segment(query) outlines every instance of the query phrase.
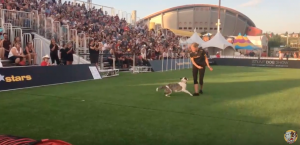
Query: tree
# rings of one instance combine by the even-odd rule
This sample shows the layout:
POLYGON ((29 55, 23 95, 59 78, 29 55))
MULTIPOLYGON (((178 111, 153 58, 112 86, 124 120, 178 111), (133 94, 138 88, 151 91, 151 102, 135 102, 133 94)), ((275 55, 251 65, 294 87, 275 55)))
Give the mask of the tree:
POLYGON ((268 44, 269 48, 278 47, 280 47, 280 45, 283 45, 285 41, 286 40, 284 40, 277 34, 275 35, 273 35, 270 39, 269 37, 269 41, 268 44))

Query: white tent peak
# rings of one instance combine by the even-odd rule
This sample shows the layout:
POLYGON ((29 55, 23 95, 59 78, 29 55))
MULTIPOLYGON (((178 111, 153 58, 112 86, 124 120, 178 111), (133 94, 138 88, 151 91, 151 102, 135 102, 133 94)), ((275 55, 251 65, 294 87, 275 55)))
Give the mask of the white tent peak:
POLYGON ((233 48, 233 45, 226 40, 220 32, 217 32, 217 33, 212 39, 208 41, 203 43, 202 46, 203 48, 214 47, 221 49, 223 49, 223 51, 226 47, 230 47, 229 46, 233 48))
POLYGON ((194 33, 197 33, 196 28, 194 29, 194 33))
POLYGON ((196 31, 196 30, 195 28, 194 33, 189 39, 188 38, 186 42, 189 44, 193 43, 197 43, 201 46, 204 42, 200 37, 196 31))

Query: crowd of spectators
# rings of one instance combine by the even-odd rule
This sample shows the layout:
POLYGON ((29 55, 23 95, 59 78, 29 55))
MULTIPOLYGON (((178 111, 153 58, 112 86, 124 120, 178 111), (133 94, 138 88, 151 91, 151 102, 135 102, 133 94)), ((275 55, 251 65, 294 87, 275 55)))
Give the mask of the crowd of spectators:
POLYGON ((47 3, 45 7, 47 11, 41 11, 41 13, 45 13, 46 16, 53 18, 54 21, 59 21, 63 25, 68 25, 70 29, 76 29, 78 33, 84 33, 85 37, 79 37, 79 45, 84 44, 86 40, 88 44, 87 46, 91 53, 90 57, 92 62, 96 61, 94 53, 103 52, 108 59, 109 62, 112 63, 112 58, 115 57, 118 64, 123 68, 127 68, 133 63, 133 59, 136 59, 137 65, 148 65, 147 61, 150 59, 160 59, 168 57, 170 58, 185 57, 185 52, 179 44, 179 38, 169 32, 149 30, 146 24, 138 23, 134 25, 128 23, 125 18, 121 18, 117 15, 115 16, 107 15, 109 14, 101 9, 92 8, 88 10, 85 5, 76 4, 69 2, 62 3, 58 2, 59 3, 47 3), (132 58, 134 53, 137 58, 132 58))
POLYGON ((21 41, 19 37, 15 37, 12 44, 6 33, 3 33, 3 39, 0 39, 0 59, 9 59, 12 63, 23 66, 27 64, 30 65, 37 65, 36 61, 37 57, 37 55, 34 49, 33 44, 31 41, 26 43, 26 45, 24 49, 21 47, 22 45, 21 41))
MULTIPOLYGON (((85 40, 87 43, 86 48, 87 46, 91 53, 90 57, 94 62, 95 52, 104 53, 104 57, 106 57, 111 64, 113 56, 122 68, 127 68, 132 65, 134 58, 137 65, 148 65, 148 60, 172 58, 182 58, 187 56, 186 47, 179 46, 179 38, 172 33, 165 30, 154 31, 153 29, 149 30, 147 26, 143 23, 129 24, 125 18, 120 18, 118 15, 112 16, 105 11, 93 7, 89 9, 83 4, 79 4, 70 2, 64 2, 53 0, 5 0, 1 3, 4 9, 19 11, 24 11, 28 12, 35 11, 47 17, 51 17, 54 21, 58 21, 61 25, 68 25, 69 29, 76 29, 78 34, 80 33, 84 33, 85 37, 79 36, 79 45, 83 45, 85 40)), ((56 41, 63 41, 59 39, 64 37, 56 33, 52 35, 56 41)), ((72 36, 70 40, 75 40, 72 36)))

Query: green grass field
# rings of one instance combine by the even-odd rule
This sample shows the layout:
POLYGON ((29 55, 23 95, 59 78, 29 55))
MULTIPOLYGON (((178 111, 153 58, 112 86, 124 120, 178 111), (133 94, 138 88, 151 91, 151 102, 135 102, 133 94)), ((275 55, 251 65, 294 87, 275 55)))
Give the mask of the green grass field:
MULTIPOLYGON (((38 139, 47 138, 64 140, 75 145, 168 145, 246 145, 264 144, 281 145, 287 144, 284 139, 284 132, 288 130, 300 131, 300 111, 299 107, 300 99, 300 69, 285 69, 238 67, 227 67, 215 66, 213 72, 206 71, 204 93, 199 97, 191 97, 184 93, 174 93, 171 98, 164 97, 163 92, 156 92, 155 88, 161 85, 172 82, 178 82, 180 77, 189 77, 188 90, 193 91, 191 70, 186 70, 139 74, 122 73, 119 77, 100 80, 21 90, 0 93, 0 134, 7 134, 38 139)), ((300 144, 299 140, 294 144, 300 144)))

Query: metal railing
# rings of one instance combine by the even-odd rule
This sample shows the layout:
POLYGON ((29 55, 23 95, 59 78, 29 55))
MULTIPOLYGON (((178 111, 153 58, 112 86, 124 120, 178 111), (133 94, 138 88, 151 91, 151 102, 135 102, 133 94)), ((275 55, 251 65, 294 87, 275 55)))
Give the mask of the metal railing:
POLYGON ((4 21, 4 23, 11 23, 13 27, 26 28, 32 28, 33 13, 32 12, 28 12, 12 10, 2 9, 1 12, 1 17, 4 21))
MULTIPOLYGON (((279 58, 277 57, 262 57, 252 56, 254 57, 248 56, 230 56, 222 55, 219 57, 218 57, 215 55, 210 55, 210 58, 228 58, 243 59, 268 59, 279 60, 279 58)), ((289 57, 288 60, 299 60, 299 58, 297 58, 289 57)), ((283 58, 284 60, 287 58, 283 58)))
POLYGON ((168 52, 166 57, 162 59, 161 64, 162 62, 161 68, 162 66, 161 70, 162 72, 167 71, 178 70, 192 68, 192 63, 189 57, 188 56, 184 57, 174 57, 174 55, 172 55, 170 56, 168 52))

